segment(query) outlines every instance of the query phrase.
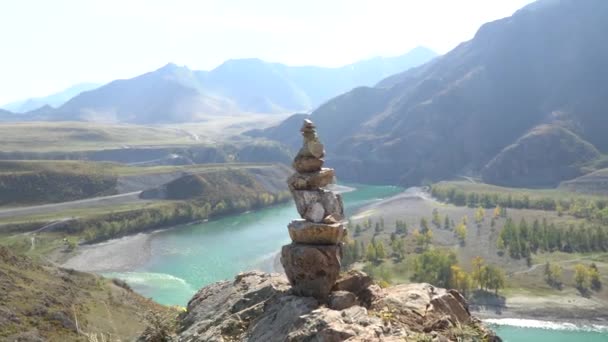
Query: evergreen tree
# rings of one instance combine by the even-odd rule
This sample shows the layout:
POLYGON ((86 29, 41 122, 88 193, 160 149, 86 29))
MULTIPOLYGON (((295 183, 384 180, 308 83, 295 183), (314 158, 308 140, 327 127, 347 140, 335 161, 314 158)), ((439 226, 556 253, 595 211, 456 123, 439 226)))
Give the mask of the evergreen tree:
POLYGON ((600 274, 596 264, 592 263, 589 268, 589 275, 591 288, 596 291, 597 291, 601 290, 602 286, 601 280, 600 278, 600 274))
POLYGON ((403 261, 403 260, 405 257, 405 244, 403 239, 397 239, 395 242, 395 247, 394 245, 393 251, 395 254, 398 260, 399 261, 403 261))
POLYGON ((376 245, 376 259, 379 261, 385 258, 386 258, 386 251, 384 247, 384 245, 382 241, 378 241, 376 245))
POLYGON ((360 245, 359 250, 360 256, 358 260, 360 260, 366 258, 366 256, 367 250, 364 242, 362 241, 360 241, 360 245))
POLYGON ((423 216, 420 221, 420 232, 423 234, 427 234, 425 233, 429 231, 428 221, 423 216))
POLYGON ((358 224, 356 224, 355 229, 355 236, 359 236, 361 234, 362 230, 360 225, 358 224))
POLYGON ((366 260, 370 261, 374 261, 377 259, 376 250, 375 244, 372 242, 367 245, 366 256, 366 260))
POLYGON ((434 227, 440 228, 441 226, 441 222, 439 214, 437 209, 435 207, 432 212, 432 223, 436 226, 434 227))
POLYGON ((496 245, 498 252, 499 255, 503 255, 503 254, 505 250, 505 244, 503 238, 500 236, 498 236, 497 240, 496 245))

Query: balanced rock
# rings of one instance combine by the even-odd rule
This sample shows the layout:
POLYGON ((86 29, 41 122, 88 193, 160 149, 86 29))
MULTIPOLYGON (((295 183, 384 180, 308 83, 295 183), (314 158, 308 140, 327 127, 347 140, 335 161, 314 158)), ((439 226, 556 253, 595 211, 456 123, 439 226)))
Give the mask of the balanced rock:
POLYGON ((289 234, 293 242, 297 243, 308 244, 335 245, 341 242, 345 234, 345 229, 341 223, 328 224, 311 222, 304 220, 293 220, 288 226, 289 234))
POLYGON ((320 142, 316 133, 316 128, 312 121, 305 119, 302 127, 300 131, 302 134, 304 139, 304 143, 302 148, 299 154, 306 156, 311 156, 319 159, 323 157, 325 153, 323 144, 320 142))
POLYGON ((296 171, 300 173, 307 173, 320 171, 324 162, 323 158, 325 154, 324 145, 319 141, 314 124, 309 120, 304 120, 303 126, 300 130, 303 136, 303 145, 296 156, 294 160, 293 166, 296 171))
POLYGON ((316 172, 321 170, 325 160, 319 158, 297 155, 293 163, 293 167, 297 172, 304 173, 316 172))
POLYGON ((307 296, 316 298, 322 301, 326 300, 340 272, 340 261, 341 245, 309 245, 292 243, 288 245, 283 246, 281 253, 281 262, 285 270, 286 275, 292 287, 294 294, 301 296, 307 296))
POLYGON ((290 190, 313 190, 325 187, 328 185, 333 183, 335 177, 335 173, 333 169, 327 168, 323 168, 318 171, 305 173, 296 173, 289 177, 287 182, 290 190))
POLYGON ((344 211, 341 196, 325 189, 319 189, 317 190, 293 190, 292 193, 298 212, 302 218, 315 222, 321 222, 326 217, 330 215, 336 220, 340 221, 344 219, 344 211), (309 215, 313 212, 312 207, 318 204, 322 205, 323 210, 323 214, 320 220, 317 216, 309 215))

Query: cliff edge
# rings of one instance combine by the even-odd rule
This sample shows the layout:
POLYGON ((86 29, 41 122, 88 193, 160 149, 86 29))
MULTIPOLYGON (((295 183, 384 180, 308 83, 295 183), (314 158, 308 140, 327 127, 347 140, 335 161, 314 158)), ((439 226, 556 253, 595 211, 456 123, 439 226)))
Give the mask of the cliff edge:
POLYGON ((467 302, 457 291, 441 289, 428 284, 406 284, 383 289, 373 283, 370 277, 359 271, 351 271, 341 276, 335 284, 327 301, 323 304, 314 298, 294 295, 291 286, 284 275, 263 273, 254 271, 240 274, 232 281, 219 282, 200 289, 190 301, 186 312, 180 317, 179 341, 314 341, 324 342, 349 341, 501 341, 493 332, 484 327, 479 320, 469 314, 467 302))

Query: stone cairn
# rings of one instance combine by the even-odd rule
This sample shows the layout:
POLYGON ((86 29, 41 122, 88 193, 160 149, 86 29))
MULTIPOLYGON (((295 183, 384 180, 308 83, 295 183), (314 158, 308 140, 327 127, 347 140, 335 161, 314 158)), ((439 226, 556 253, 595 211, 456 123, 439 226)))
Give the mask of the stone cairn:
POLYGON ((342 199, 339 195, 325 188, 335 180, 335 171, 330 168, 323 168, 324 147, 318 138, 314 124, 309 120, 305 120, 301 130, 304 140, 303 145, 294 160, 293 167, 296 171, 287 181, 298 211, 302 219, 293 220, 288 226, 289 234, 293 243, 283 246, 281 253, 281 262, 295 294, 302 296, 312 296, 322 301, 326 301, 334 284, 339 277, 342 246, 342 240, 346 233, 342 199))

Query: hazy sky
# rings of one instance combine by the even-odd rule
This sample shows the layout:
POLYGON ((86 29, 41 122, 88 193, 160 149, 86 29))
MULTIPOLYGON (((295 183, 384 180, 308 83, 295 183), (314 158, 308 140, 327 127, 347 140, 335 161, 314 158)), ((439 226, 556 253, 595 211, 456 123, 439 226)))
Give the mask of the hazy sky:
POLYGON ((482 23, 508 16, 533 0, 248 0, 0 0, 0 104, 23 98, 46 95, 81 82, 105 82, 119 78, 127 78, 156 69, 170 61, 196 69, 210 69, 230 58, 256 57, 270 61, 294 65, 336 66, 375 56, 395 56, 421 44, 444 54, 462 41, 470 39, 482 23))

